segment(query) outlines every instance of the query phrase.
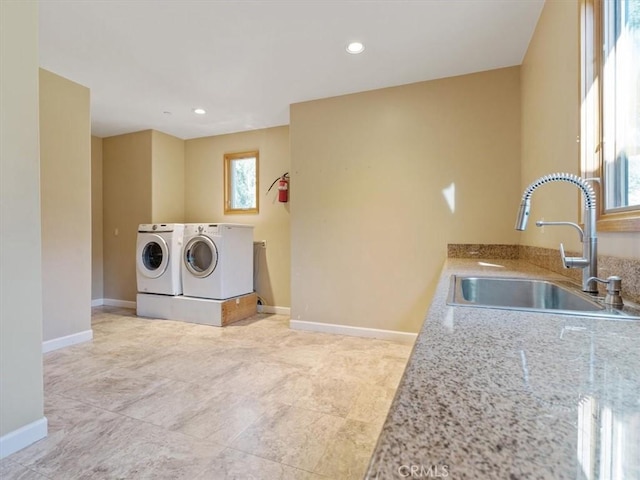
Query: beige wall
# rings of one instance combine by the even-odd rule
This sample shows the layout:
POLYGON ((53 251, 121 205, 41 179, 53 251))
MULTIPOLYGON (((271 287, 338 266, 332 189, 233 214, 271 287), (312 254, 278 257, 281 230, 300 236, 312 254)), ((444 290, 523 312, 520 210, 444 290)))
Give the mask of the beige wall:
POLYGON ((103 164, 102 153, 102 138, 91 136, 91 171, 92 225, 92 294, 91 298, 96 300, 104 298, 103 275, 103 219, 102 168, 103 164))
POLYGON ((185 214, 184 203, 184 140, 156 131, 152 131, 152 216, 151 221, 155 223, 180 223, 184 221, 185 214))
POLYGON ((104 298, 125 301, 136 301, 136 250, 137 228, 140 223, 183 223, 185 215, 184 150, 184 140, 153 130, 131 133, 102 139, 103 185, 103 238, 104 298))
MULTIPOLYGON (((0 57, 2 64, 0 71, 0 162, 1 167, 0 236, 0 370, 0 441, 6 435, 43 417, 42 348, 42 279, 40 205, 38 119, 38 11, 36 2, 2 2, 0 4, 0 57)), ((3 447, 0 456, 6 455, 3 447)))
MULTIPOLYGON (((580 123, 579 18, 578 0, 547 0, 522 65, 522 189, 541 175, 561 171, 579 174, 580 168, 578 136, 580 123)), ((530 225, 520 239, 522 244, 554 248, 561 242, 575 250, 580 250, 580 243, 577 235, 571 229, 546 227, 543 232, 532 223, 536 219, 578 221, 578 212, 582 209, 581 195, 577 189, 567 184, 558 183, 542 187, 533 194, 530 225)), ((622 257, 640 258, 640 233, 609 233, 599 232, 599 253, 622 257)))
MULTIPOLYGON (((521 186, 523 190, 538 177, 555 172, 567 172, 580 175, 579 145, 577 141, 580 123, 579 108, 579 32, 577 0, 553 0, 546 2, 521 68, 522 84, 522 173, 521 186)), ((531 219, 526 231, 521 233, 519 241, 523 244, 557 249, 561 241, 569 248, 580 251, 580 243, 577 233, 566 227, 546 227, 542 229, 535 226, 535 220, 542 219, 549 221, 579 221, 581 192, 573 186, 565 183, 546 184, 534 192, 532 198, 531 219)))
POLYGON ((103 139, 103 210, 104 220, 103 224, 104 298, 135 302, 136 290, 136 272, 135 253, 138 224, 150 223, 152 216, 152 131, 148 130, 140 132, 110 137, 103 139))
POLYGON ((267 250, 260 250, 256 260, 259 267, 259 277, 257 283, 257 291, 268 305, 290 307, 290 234, 289 205, 276 202, 277 192, 275 188, 266 196, 266 192, 272 181, 290 169, 289 136, 289 128, 285 126, 234 134, 187 140, 185 151, 185 200, 186 222, 219 222, 254 224, 254 240, 267 240, 267 250), (225 153, 245 151, 259 149, 260 214, 256 215, 224 215, 223 202, 223 157, 225 153))
POLYGON ((520 71, 517 67, 291 105, 291 126, 292 202, 291 207, 292 319, 381 329, 416 332, 422 322, 449 243, 517 243, 518 237, 513 227, 520 194, 520 71), (447 191, 454 200, 448 205, 447 191))
POLYGON ((91 154, 89 89, 45 70, 41 69, 39 74, 41 211, 42 225, 43 337, 45 341, 86 331, 91 329, 91 154))

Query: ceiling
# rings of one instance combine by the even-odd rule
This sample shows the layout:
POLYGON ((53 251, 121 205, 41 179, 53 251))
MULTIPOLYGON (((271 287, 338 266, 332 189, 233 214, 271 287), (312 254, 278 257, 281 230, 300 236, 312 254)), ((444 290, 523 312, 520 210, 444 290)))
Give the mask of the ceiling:
POLYGON ((521 64, 545 0, 207 0, 87 0, 83 1, 39 0, 39 47, 41 67, 81 84, 91 89, 92 135, 103 137, 153 128, 185 139, 229 133, 289 124, 289 105, 293 103, 521 64), (355 40, 365 43, 365 51, 359 55, 347 54, 345 46, 355 40), (205 108, 206 115, 193 114, 196 107, 205 108))

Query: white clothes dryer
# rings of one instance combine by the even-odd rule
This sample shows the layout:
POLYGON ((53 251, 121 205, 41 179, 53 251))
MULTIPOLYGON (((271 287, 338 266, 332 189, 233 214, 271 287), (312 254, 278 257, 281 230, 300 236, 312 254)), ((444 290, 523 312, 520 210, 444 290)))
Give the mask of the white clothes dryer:
POLYGON ((146 293, 170 295, 182 295, 181 271, 180 262, 183 240, 184 224, 141 224, 138 229, 136 256, 137 289, 139 293, 146 293))
POLYGON ((189 224, 185 225, 184 244, 182 259, 182 270, 183 292, 185 296, 222 300, 246 294, 253 292, 253 226, 236 224, 189 224))

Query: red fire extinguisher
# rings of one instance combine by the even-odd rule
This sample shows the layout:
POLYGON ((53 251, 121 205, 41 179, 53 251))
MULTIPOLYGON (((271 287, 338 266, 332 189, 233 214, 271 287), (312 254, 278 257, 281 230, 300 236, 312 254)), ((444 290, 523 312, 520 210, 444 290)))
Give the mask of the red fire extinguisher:
POLYGON ((278 183, 278 201, 282 203, 288 203, 289 180, 289 176, 288 172, 275 180, 268 189, 267 194, 272 189, 276 182, 278 183))
POLYGON ((288 194, 289 182, 289 178, 287 174, 284 174, 280 179, 278 183, 278 201, 282 203, 288 202, 288 194))

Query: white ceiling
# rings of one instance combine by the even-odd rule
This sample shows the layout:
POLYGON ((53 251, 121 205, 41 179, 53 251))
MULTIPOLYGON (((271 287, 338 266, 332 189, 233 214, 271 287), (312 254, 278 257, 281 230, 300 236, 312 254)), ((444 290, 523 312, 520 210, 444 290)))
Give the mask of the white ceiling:
POLYGON ((289 124, 289 104, 304 101, 521 64, 545 0, 350 0, 126 0, 40 0, 40 66, 91 89, 92 134, 102 137, 152 128, 186 139, 289 124), (354 39, 365 43, 365 52, 359 55, 346 54, 345 45, 354 39), (208 113, 199 117, 192 112, 195 107, 204 107, 208 113))

